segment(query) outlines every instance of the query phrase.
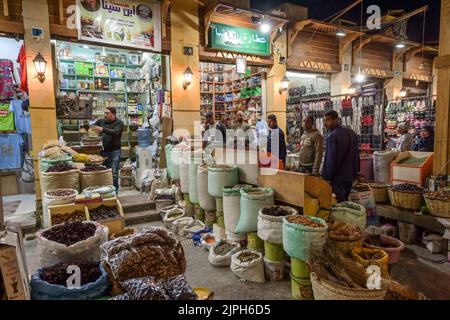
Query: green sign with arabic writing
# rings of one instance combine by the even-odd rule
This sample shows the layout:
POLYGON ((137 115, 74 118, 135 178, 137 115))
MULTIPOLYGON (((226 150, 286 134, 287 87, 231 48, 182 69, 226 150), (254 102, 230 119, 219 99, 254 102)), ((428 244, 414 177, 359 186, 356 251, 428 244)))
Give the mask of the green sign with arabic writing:
POLYGON ((211 23, 208 36, 209 36, 209 48, 234 52, 264 56, 268 56, 271 54, 270 39, 270 34, 265 34, 257 30, 248 28, 238 27, 217 23, 211 23))

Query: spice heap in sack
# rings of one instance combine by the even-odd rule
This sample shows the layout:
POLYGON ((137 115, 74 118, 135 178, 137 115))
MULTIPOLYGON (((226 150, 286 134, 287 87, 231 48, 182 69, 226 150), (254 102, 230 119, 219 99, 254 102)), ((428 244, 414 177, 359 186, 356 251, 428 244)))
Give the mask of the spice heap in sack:
POLYGON ((94 282, 98 279, 101 275, 100 267, 98 262, 84 261, 75 261, 70 263, 62 262, 52 266, 41 269, 40 276, 42 280, 54 285, 66 286, 67 280, 71 275, 71 274, 67 272, 69 266, 72 265, 78 266, 80 269, 80 284, 83 285, 94 282))
POLYGON ((223 242, 214 248, 214 252, 217 256, 218 255, 222 256, 227 254, 234 249, 237 247, 227 242, 223 242))
POLYGON ((363 234, 360 228, 354 225, 346 223, 339 222, 335 222, 332 226, 330 231, 329 233, 329 237, 334 240, 345 240, 345 241, 362 239, 363 234))
POLYGON ((73 196, 77 194, 76 190, 68 189, 57 189, 59 190, 48 191, 45 193, 49 196, 56 197, 68 197, 73 196))
POLYGON ((86 219, 86 215, 84 211, 73 211, 75 212, 65 213, 55 213, 51 215, 51 221, 52 225, 63 224, 61 223, 72 222, 76 222, 85 221, 86 219))
POLYGON ((292 223, 299 224, 309 227, 314 228, 318 228, 325 227, 325 225, 318 221, 312 219, 308 217, 299 215, 293 215, 286 218, 288 222, 292 223))
POLYGON ((117 211, 116 207, 112 206, 107 206, 103 205, 99 207, 94 209, 89 210, 90 215, 91 219, 95 221, 100 220, 108 219, 118 217, 119 215, 118 211, 117 211))
POLYGON ((428 198, 432 200, 439 200, 446 201, 450 201, 450 191, 441 190, 441 191, 427 193, 428 198))
POLYGON ((232 244, 224 240, 220 240, 210 247, 208 259, 211 265, 218 267, 225 267, 230 265, 231 261, 231 256, 235 253, 241 249, 240 246, 232 244))
POLYGON ((244 280, 254 282, 261 283, 265 283, 265 277, 263 257, 261 253, 249 250, 245 250, 235 253, 231 258, 231 264, 230 268, 233 273, 240 278, 244 280))
POLYGON ((90 237, 95 235, 96 229, 96 225, 92 223, 85 223, 76 221, 78 222, 70 222, 58 225, 55 226, 43 232, 42 235, 49 240, 53 241, 69 246, 78 242, 85 240, 90 237))
POLYGON ((254 252, 248 251, 243 251, 243 252, 237 255, 237 259, 238 259, 242 262, 248 262, 258 258, 260 256, 254 252))
POLYGON ((392 189, 396 191, 404 192, 417 193, 424 193, 424 190, 426 189, 417 186, 413 184, 403 183, 404 184, 400 184, 392 186, 392 189))
POLYGON ((106 243, 102 245, 102 258, 110 268, 114 278, 121 282, 130 279, 151 276, 157 281, 163 280, 184 273, 186 266, 186 262, 182 245, 166 231, 160 228, 151 227, 141 232, 125 237, 121 237, 106 243))
POLYGON ((51 166, 45 171, 48 173, 59 172, 63 172, 72 170, 77 169, 65 161, 51 166))
POLYGON ((269 206, 271 207, 266 207, 262 209, 262 213, 266 215, 279 217, 288 215, 292 214, 292 213, 284 209, 280 206, 269 206))
POLYGON ((80 170, 80 171, 85 172, 92 172, 108 170, 106 169, 108 168, 102 165, 86 165, 85 167, 80 170))

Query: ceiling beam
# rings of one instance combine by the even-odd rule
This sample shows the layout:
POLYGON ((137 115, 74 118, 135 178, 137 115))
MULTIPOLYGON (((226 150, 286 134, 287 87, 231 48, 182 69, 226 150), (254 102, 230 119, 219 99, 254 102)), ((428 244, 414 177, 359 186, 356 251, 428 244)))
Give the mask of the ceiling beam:
POLYGON ((362 1, 363 0, 358 0, 348 6, 342 10, 334 17, 330 20, 330 24, 331 23, 335 21, 341 17, 343 15, 352 9, 357 5, 361 3, 362 1))
POLYGON ((289 53, 291 50, 290 51, 291 48, 293 43, 299 32, 312 22, 309 18, 308 20, 298 21, 293 24, 291 28, 289 28, 288 39, 288 43, 289 53))
POLYGON ((361 42, 356 44, 354 47, 354 54, 360 53, 359 52, 361 49, 362 51, 362 48, 374 40, 378 38, 382 38, 383 37, 382 35, 374 34, 372 35, 366 36, 361 42))

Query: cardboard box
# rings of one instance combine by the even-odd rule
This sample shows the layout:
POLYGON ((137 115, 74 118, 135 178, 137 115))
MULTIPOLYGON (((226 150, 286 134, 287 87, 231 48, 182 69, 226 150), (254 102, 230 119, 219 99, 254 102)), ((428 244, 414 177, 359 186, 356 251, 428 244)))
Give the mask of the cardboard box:
POLYGON ((19 190, 16 176, 17 175, 13 172, 0 176, 1 183, 1 187, 2 195, 5 196, 14 195, 19 194, 19 190))
POLYGON ((6 291, 6 296, 8 300, 27 300, 27 296, 24 287, 23 282, 16 253, 16 249, 14 246, 4 245, 0 245, 0 268, 1 274, 4 284, 6 291))

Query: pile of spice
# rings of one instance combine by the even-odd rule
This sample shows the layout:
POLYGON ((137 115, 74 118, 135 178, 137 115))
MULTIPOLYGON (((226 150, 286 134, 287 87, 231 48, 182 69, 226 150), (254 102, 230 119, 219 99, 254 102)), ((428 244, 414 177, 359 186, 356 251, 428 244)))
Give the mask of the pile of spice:
POLYGON ((90 209, 89 211, 91 219, 95 221, 100 220, 102 220, 112 218, 119 216, 119 214, 115 206, 107 206, 103 205, 99 207, 94 209, 90 209))
POLYGON ((241 262, 247 262, 252 261, 258 258, 259 257, 256 253, 246 250, 239 254, 237 257, 241 262))
POLYGON ((53 241, 69 246, 84 240, 94 235, 96 230, 96 226, 94 223, 84 222, 68 222, 61 224, 57 225, 43 232, 42 236, 49 240, 53 241))
POLYGON ((423 164, 426 161, 427 157, 419 158, 411 157, 409 157, 399 161, 398 164, 407 165, 412 165, 419 166, 423 164))
POLYGON ((291 223, 300 224, 309 227, 313 228, 317 228, 326 227, 323 224, 308 217, 299 215, 292 215, 285 218, 291 223))
POLYGON ((391 188, 396 191, 415 193, 424 193, 424 189, 413 184, 404 183, 402 184, 395 185, 391 188))
POLYGON ((85 221, 86 219, 86 215, 84 211, 73 211, 75 212, 67 213, 55 213, 51 215, 51 219, 52 225, 55 225, 68 222, 85 221))
POLYGON ((66 286, 67 280, 71 275, 70 273, 67 273, 68 267, 70 265, 77 265, 80 269, 81 285, 83 285, 94 282, 100 278, 101 274, 98 262, 82 261, 77 261, 68 263, 61 262, 55 265, 41 269, 40 276, 42 280, 54 285, 66 286))
POLYGON ((45 193, 49 196, 56 197, 67 197, 76 195, 76 190, 70 189, 56 189, 58 190, 48 191, 45 193))
POLYGON ((84 165, 86 166, 79 171, 86 172, 90 172, 103 171, 107 169, 108 168, 102 165, 84 165))
POLYGON ((235 249, 235 246, 225 241, 223 242, 214 248, 214 253, 217 255, 223 256, 225 255, 234 249, 235 249))
POLYGON ((49 167, 46 171, 47 173, 62 172, 73 170, 76 168, 66 162, 62 162, 57 164, 56 164, 49 167))
POLYGON ((440 190, 442 191, 432 192, 428 193, 427 195, 429 199, 434 200, 450 201, 450 191, 440 190))
POLYGON ((262 213, 266 215, 272 216, 276 216, 278 217, 282 216, 286 216, 290 214, 290 212, 289 212, 281 207, 282 206, 269 206, 271 207, 266 207, 262 209, 262 213))
POLYGON ((386 183, 378 182, 371 182, 367 183, 369 187, 376 188, 386 188, 388 185, 386 183))
POLYGON ((335 222, 332 226, 330 231, 329 234, 330 239, 336 240, 345 241, 357 240, 362 239, 363 234, 360 228, 354 225, 346 223, 339 222, 335 222))

